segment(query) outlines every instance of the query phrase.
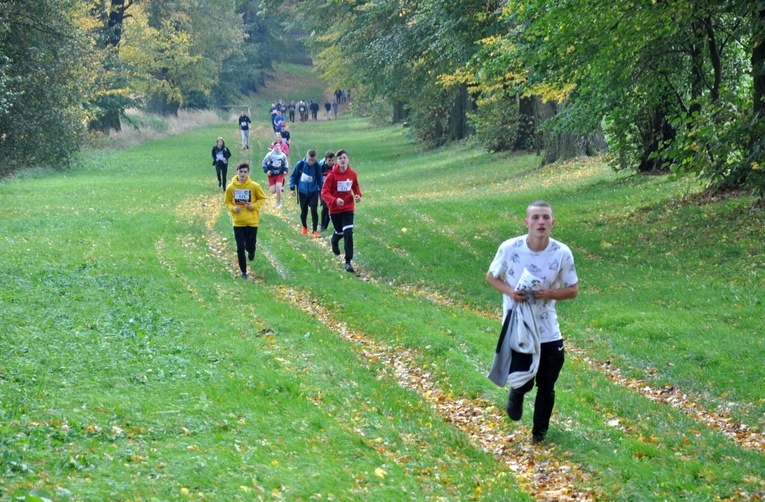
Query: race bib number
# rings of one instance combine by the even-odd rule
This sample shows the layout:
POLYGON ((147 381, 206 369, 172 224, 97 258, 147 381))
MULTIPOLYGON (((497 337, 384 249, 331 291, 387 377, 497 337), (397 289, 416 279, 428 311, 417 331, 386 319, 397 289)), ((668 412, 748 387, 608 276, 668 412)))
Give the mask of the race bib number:
POLYGON ((247 127, 247 123, 246 121, 242 121, 240 125, 242 127, 247 127))
POLYGON ((337 186, 337 191, 340 192, 347 192, 351 191, 352 185, 352 180, 346 180, 344 181, 338 181, 337 186))
POLYGON ((219 151, 216 155, 216 160, 219 161, 224 161, 224 157, 222 153, 220 152, 219 151))
POLYGON ((250 201, 251 191, 248 189, 234 189, 234 200, 236 204, 240 204, 242 205, 250 201))
POLYGON ((313 177, 304 173, 301 173, 301 176, 300 181, 305 183, 309 183, 313 181, 313 177))
POLYGON ((271 164, 273 168, 280 169, 282 165, 282 160, 280 159, 273 159, 271 164))

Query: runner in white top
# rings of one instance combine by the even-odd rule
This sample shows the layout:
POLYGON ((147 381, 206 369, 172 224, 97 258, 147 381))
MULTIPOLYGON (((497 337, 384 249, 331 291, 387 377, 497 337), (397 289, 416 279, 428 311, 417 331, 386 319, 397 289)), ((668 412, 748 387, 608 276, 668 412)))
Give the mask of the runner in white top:
POLYGON ((526 301, 529 293, 537 299, 535 315, 540 332, 541 354, 537 377, 518 389, 510 389, 507 406, 508 416, 513 420, 521 420, 524 395, 533 388, 535 381, 537 386, 532 433, 532 442, 537 443, 545 440, 554 404, 554 387, 564 362, 563 342, 555 308, 556 301, 575 298, 578 294, 578 279, 571 250, 564 244, 551 238, 550 234, 555 222, 551 206, 542 200, 528 205, 524 225, 529 229, 526 235, 507 240, 501 244, 485 276, 489 284, 503 294, 503 309, 505 315, 517 303, 526 301), (525 272, 526 280, 518 284, 525 272))

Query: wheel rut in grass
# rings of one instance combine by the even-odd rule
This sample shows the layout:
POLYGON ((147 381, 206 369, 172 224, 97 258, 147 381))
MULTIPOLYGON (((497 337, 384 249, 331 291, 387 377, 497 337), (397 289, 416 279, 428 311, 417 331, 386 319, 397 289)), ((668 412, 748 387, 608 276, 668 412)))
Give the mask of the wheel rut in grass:
MULTIPOLYGON (((621 369, 609 361, 599 361, 589 357, 584 351, 566 342, 567 351, 590 368, 601 373, 614 383, 628 388, 653 401, 670 406, 685 413, 709 428, 720 432, 743 447, 757 451, 765 451, 765 435, 738 421, 731 418, 730 413, 723 409, 711 412, 695 402, 686 392, 675 386, 652 387, 645 380, 625 377, 621 369)), ((500 317, 473 307, 462 304, 442 294, 416 286, 400 286, 396 289, 407 295, 419 295, 439 305, 460 309, 501 323, 500 317)))
MULTIPOLYGON (((625 377, 621 369, 610 361, 598 361, 590 357, 582 350, 567 342, 567 351, 590 368, 604 375, 615 384, 628 388, 653 401, 664 404, 681 411, 713 430, 717 430, 730 439, 745 448, 757 451, 765 451, 765 434, 733 419, 728 411, 724 409, 713 411, 708 410, 694 401, 686 392, 676 386, 651 387, 645 380, 625 377)), ((501 318, 495 314, 457 301, 441 293, 415 285, 396 285, 393 292, 402 296, 421 296, 438 305, 462 310, 489 319, 501 322, 501 318)), ((377 283, 376 279, 363 272, 356 273, 360 278, 368 282, 377 283)), ((329 247, 323 239, 318 245, 329 247)), ((280 213, 279 216, 286 220, 286 216, 280 213)))
POLYGON ((472 442, 482 449, 495 455, 513 471, 522 488, 542 501, 567 501, 596 500, 591 492, 583 487, 589 477, 579 465, 563 460, 553 460, 554 446, 533 447, 528 443, 529 431, 521 426, 508 432, 504 412, 486 400, 459 398, 437 387, 429 371, 418 363, 416 350, 385 345, 337 320, 318 300, 295 288, 280 286, 274 292, 285 302, 298 308, 317 320, 344 340, 361 347, 361 354, 371 362, 380 363, 383 367, 383 373, 394 377, 401 386, 415 391, 434 407, 439 415, 469 437, 472 442))

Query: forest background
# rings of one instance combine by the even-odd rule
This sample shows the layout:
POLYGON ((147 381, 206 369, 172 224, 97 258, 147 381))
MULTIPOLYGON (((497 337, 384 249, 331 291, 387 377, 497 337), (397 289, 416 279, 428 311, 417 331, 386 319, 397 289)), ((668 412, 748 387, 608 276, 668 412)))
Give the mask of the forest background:
POLYGON ((546 163, 583 155, 607 153, 614 169, 699 175, 711 189, 753 189, 761 196, 765 193, 763 116, 765 88, 765 4, 760 0, 651 2, 559 2, 520 0, 412 1, 246 0, 46 0, 31 2, 10 0, 0 3, 0 150, 4 172, 31 164, 65 165, 92 132, 118 131, 126 122, 127 107, 171 115, 182 109, 206 109, 245 103, 248 93, 257 92, 274 63, 312 57, 328 88, 354 89, 356 112, 408 125, 416 137, 433 145, 469 138, 488 151, 536 150, 546 163))

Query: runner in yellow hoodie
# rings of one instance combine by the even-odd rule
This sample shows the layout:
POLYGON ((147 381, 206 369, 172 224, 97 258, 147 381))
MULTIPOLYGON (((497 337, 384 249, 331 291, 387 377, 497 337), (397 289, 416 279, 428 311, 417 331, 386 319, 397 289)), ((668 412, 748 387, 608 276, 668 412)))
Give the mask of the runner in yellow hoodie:
POLYGON ((248 258, 252 262, 255 253, 257 240, 257 232, 260 219, 260 211, 266 199, 266 195, 260 185, 249 178, 250 165, 246 162, 240 162, 237 167, 237 174, 226 189, 224 202, 231 214, 236 242, 238 260, 242 279, 247 279, 247 262, 245 258, 245 250, 248 258))

